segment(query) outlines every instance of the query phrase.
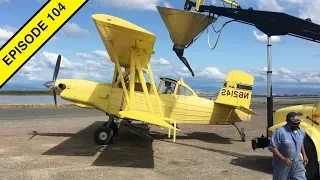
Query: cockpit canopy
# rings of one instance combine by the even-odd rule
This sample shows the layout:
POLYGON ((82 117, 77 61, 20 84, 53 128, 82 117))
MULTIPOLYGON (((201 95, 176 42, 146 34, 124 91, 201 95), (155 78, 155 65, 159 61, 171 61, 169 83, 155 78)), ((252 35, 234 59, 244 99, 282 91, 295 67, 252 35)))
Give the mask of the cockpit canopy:
POLYGON ((161 79, 160 77, 160 82, 158 88, 158 93, 161 94, 171 94, 187 96, 197 96, 197 94, 188 86, 184 83, 182 79, 177 80, 179 81, 173 79, 167 78, 162 77, 161 79))

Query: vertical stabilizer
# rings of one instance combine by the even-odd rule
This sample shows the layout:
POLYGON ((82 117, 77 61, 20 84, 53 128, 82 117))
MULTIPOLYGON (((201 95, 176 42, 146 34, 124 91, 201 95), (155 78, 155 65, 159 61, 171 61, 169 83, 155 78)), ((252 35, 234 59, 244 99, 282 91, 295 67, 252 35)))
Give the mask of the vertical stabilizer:
POLYGON ((224 84, 218 95, 216 100, 215 103, 227 105, 232 106, 241 110, 249 114, 257 114, 250 110, 251 99, 252 93, 252 89, 254 82, 254 77, 251 75, 247 73, 241 71, 235 70, 231 70, 228 74, 224 84))

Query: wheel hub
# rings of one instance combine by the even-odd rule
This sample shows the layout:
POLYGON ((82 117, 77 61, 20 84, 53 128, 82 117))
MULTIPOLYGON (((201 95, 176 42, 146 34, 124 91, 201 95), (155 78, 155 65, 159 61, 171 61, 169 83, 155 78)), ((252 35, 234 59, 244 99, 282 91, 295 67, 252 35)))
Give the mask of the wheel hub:
POLYGON ((100 132, 99 137, 101 140, 106 140, 108 138, 108 134, 105 132, 100 132))

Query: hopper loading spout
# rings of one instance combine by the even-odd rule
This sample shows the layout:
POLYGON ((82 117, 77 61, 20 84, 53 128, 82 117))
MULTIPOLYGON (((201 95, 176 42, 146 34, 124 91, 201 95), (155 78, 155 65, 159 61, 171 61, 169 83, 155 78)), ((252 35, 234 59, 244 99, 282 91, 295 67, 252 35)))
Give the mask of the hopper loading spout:
POLYGON ((174 44, 172 49, 183 63, 189 70, 194 77, 194 73, 186 58, 183 56, 184 52, 184 49, 188 47, 201 32, 209 25, 215 22, 216 18, 204 15, 199 13, 181 10, 170 8, 156 6, 168 31, 170 35, 171 40, 174 44))
POLYGON ((178 57, 184 64, 189 70, 191 73, 193 77, 194 75, 194 73, 187 60, 184 56, 183 58, 184 50, 185 47, 183 46, 179 46, 178 44, 174 44, 173 49, 178 57))

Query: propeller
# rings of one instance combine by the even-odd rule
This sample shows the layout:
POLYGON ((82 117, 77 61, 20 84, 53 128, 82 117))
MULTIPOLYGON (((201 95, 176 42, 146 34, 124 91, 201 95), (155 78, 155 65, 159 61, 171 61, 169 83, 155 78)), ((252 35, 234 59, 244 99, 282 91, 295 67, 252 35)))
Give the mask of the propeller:
POLYGON ((61 55, 59 55, 57 59, 56 65, 54 71, 53 76, 53 80, 48 82, 44 83, 44 86, 48 88, 50 90, 52 89, 53 90, 53 94, 54 98, 55 106, 57 106, 56 92, 55 83, 59 72, 61 60, 61 55))

